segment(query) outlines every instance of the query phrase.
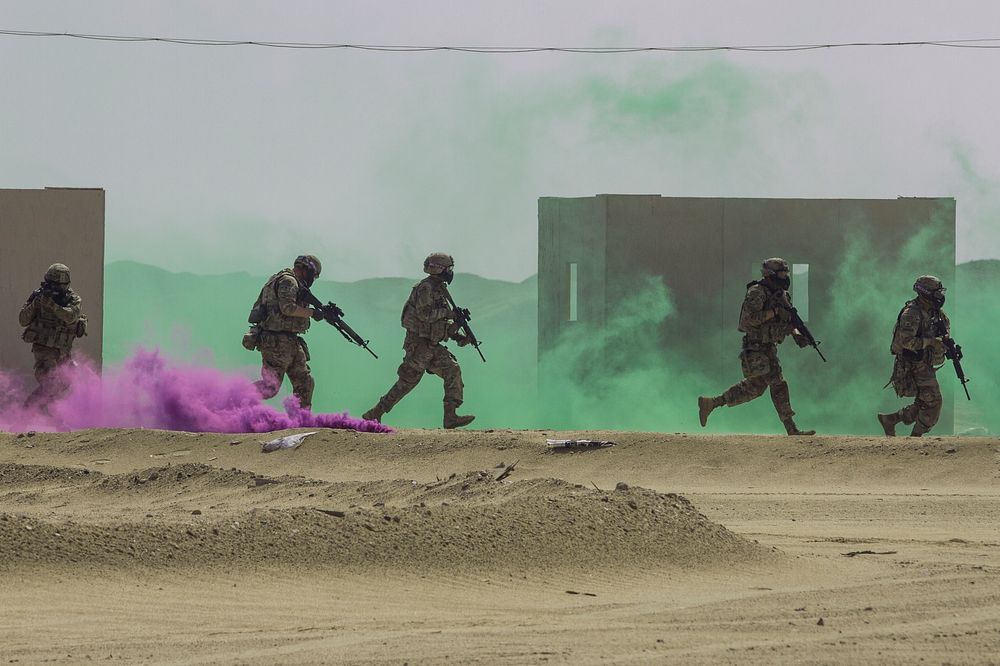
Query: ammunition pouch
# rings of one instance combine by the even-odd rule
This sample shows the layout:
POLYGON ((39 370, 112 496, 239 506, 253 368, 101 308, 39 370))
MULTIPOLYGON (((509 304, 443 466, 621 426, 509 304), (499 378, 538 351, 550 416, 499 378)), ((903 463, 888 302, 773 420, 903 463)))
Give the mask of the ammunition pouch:
POLYGON ((37 328, 33 326, 25 329, 22 335, 22 340, 27 343, 32 344, 39 344, 44 346, 67 351, 71 348, 73 340, 77 337, 76 332, 76 328, 61 330, 48 330, 37 328))
MULTIPOLYGON (((898 397, 916 397, 918 393, 918 388, 916 380, 914 376, 914 364, 920 361, 914 360, 905 360, 902 355, 898 355, 894 364, 891 382, 898 397)), ((912 354, 916 352, 909 352, 912 354)))
POLYGON ((250 326, 250 329, 243 335, 242 342, 243 347, 249 351, 254 351, 258 348, 262 329, 258 326, 250 326))
POLYGON ((253 324, 258 324, 264 321, 267 316, 267 309, 264 304, 258 301, 252 307, 248 316, 248 323, 253 324))

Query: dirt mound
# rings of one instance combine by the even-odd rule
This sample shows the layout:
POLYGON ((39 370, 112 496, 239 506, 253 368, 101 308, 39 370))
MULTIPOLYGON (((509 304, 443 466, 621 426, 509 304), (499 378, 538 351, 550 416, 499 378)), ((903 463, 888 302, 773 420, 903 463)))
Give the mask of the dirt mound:
POLYGON ((62 467, 46 465, 26 465, 10 463, 0 463, 0 486, 11 487, 56 481, 61 482, 90 482, 92 478, 102 476, 99 472, 94 472, 87 469, 62 467))
POLYGON ((90 520, 82 513, 74 520, 54 521, 21 514, 0 514, 0 565, 82 563, 111 566, 234 565, 291 565, 410 569, 536 569, 622 565, 693 567, 774 557, 774 553, 736 535, 697 512, 684 497, 637 488, 603 492, 551 478, 499 483, 489 471, 455 475, 441 482, 420 485, 410 481, 329 484, 300 478, 269 479, 238 470, 219 470, 196 465, 151 468, 135 474, 104 476, 75 491, 110 495, 131 501, 137 488, 200 486, 202 499, 206 487, 251 495, 248 502, 228 507, 223 501, 201 511, 178 501, 141 517, 125 515, 120 521, 90 520))

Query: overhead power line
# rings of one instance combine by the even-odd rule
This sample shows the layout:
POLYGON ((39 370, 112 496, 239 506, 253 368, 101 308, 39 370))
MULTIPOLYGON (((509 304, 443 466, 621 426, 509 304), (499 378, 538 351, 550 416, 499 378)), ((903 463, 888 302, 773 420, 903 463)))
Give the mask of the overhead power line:
POLYGON ((204 39, 148 36, 134 36, 12 30, 0 30, 0 36, 19 37, 58 37, 97 41, 118 42, 152 42, 191 46, 249 46, 288 49, 328 49, 392 52, 432 52, 436 51, 493 54, 505 54, 551 52, 589 54, 617 54, 651 52, 695 52, 718 51, 749 52, 781 52, 870 47, 908 47, 921 46, 955 48, 1000 49, 1000 38, 991 38, 947 40, 891 41, 875 41, 816 44, 729 45, 707 46, 579 47, 531 46, 475 46, 387 45, 337 43, 204 39))

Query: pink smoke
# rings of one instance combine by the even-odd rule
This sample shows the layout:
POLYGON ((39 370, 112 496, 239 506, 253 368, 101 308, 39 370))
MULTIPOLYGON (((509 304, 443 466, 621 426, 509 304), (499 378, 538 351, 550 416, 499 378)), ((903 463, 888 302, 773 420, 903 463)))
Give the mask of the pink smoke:
POLYGON ((27 429, 61 431, 95 428, 150 428, 196 432, 266 432, 288 428, 313 427, 349 429, 366 432, 391 432, 390 428, 379 423, 351 417, 347 413, 317 414, 302 409, 293 395, 284 401, 285 414, 264 403, 252 382, 239 374, 171 362, 157 350, 139 349, 121 365, 106 368, 101 375, 85 362, 58 369, 71 390, 43 410, 23 408, 25 390, 9 377, 0 373, 0 430, 14 431, 27 429))

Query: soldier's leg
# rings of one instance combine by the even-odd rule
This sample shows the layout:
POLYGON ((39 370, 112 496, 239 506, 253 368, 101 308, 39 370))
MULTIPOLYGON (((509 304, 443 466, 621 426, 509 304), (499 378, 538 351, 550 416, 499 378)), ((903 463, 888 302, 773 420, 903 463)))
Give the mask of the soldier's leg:
POLYGON ((788 385, 784 378, 775 347, 768 355, 769 365, 769 371, 766 377, 770 391, 772 402, 779 417, 783 422, 792 419, 795 414, 791 406, 788 385))
MULTIPOLYGON (((890 382, 893 386, 894 390, 899 397, 917 397, 918 391, 913 375, 916 364, 897 355, 894 361, 893 370, 890 382)), ((878 413, 877 417, 886 435, 895 436, 895 426, 900 423, 911 424, 915 421, 919 408, 916 401, 892 413, 878 413)))
POLYGON ((895 413, 898 417, 898 421, 906 425, 914 423, 919 412, 920 406, 919 398, 915 398, 913 403, 902 408, 895 413))
POLYGON ((405 356, 397 371, 397 380, 386 394, 382 396, 374 408, 365 413, 364 418, 372 420, 377 420, 385 413, 389 412, 401 399, 416 387, 433 358, 433 349, 430 343, 419 340, 408 341, 404 345, 405 356))
POLYGON ((286 370, 293 389, 293 393, 299 398, 300 406, 304 409, 311 409, 315 383, 308 363, 309 357, 308 348, 303 340, 291 339, 295 344, 291 362, 286 370))
POLYGON ((939 386, 933 368, 926 366, 915 371, 918 389, 918 394, 914 403, 911 407, 915 413, 914 423, 911 436, 921 436, 926 433, 938 422, 942 408, 943 400, 939 386))
POLYGON ((741 368, 745 379, 726 390, 719 398, 722 404, 730 407, 748 402, 762 395, 768 386, 768 378, 771 372, 771 365, 769 357, 766 351, 757 351, 745 350, 740 354, 741 368))
POLYGON ((444 385, 444 403, 458 407, 464 402, 464 384, 462 380, 461 368, 456 358, 447 348, 440 344, 435 346, 432 359, 427 368, 430 372, 442 378, 444 385))
POLYGON ((440 344, 435 347, 432 361, 428 368, 430 372, 442 378, 444 385, 444 411, 443 426, 447 429, 461 427, 469 424, 475 419, 475 415, 459 415, 455 412, 464 400, 464 387, 459 363, 452 353, 440 344))
POLYGON ((791 406, 788 384, 784 379, 777 353, 776 347, 769 355, 771 363, 771 373, 768 377, 768 384, 770 388, 770 394, 776 411, 786 430, 788 435, 815 435, 815 430, 799 430, 794 421, 795 413, 791 406))
POLYGON ((31 407, 41 406, 51 401, 58 391, 55 385, 56 379, 53 373, 63 360, 63 354, 57 349, 35 343, 31 346, 34 359, 33 371, 38 385, 26 399, 25 405, 31 407))
POLYGON ((700 423, 703 427, 707 425, 708 418, 713 410, 724 405, 733 406, 751 401, 763 394, 767 387, 766 377, 770 366, 765 353, 757 351, 743 350, 740 355, 742 371, 745 379, 732 386, 720 395, 714 397, 702 396, 698 398, 700 423))
POLYGON ((279 391, 287 369, 292 363, 293 355, 289 353, 289 349, 281 344, 283 336, 265 333, 261 335, 259 348, 262 358, 261 379, 255 382, 258 391, 265 400, 274 397, 279 391))

